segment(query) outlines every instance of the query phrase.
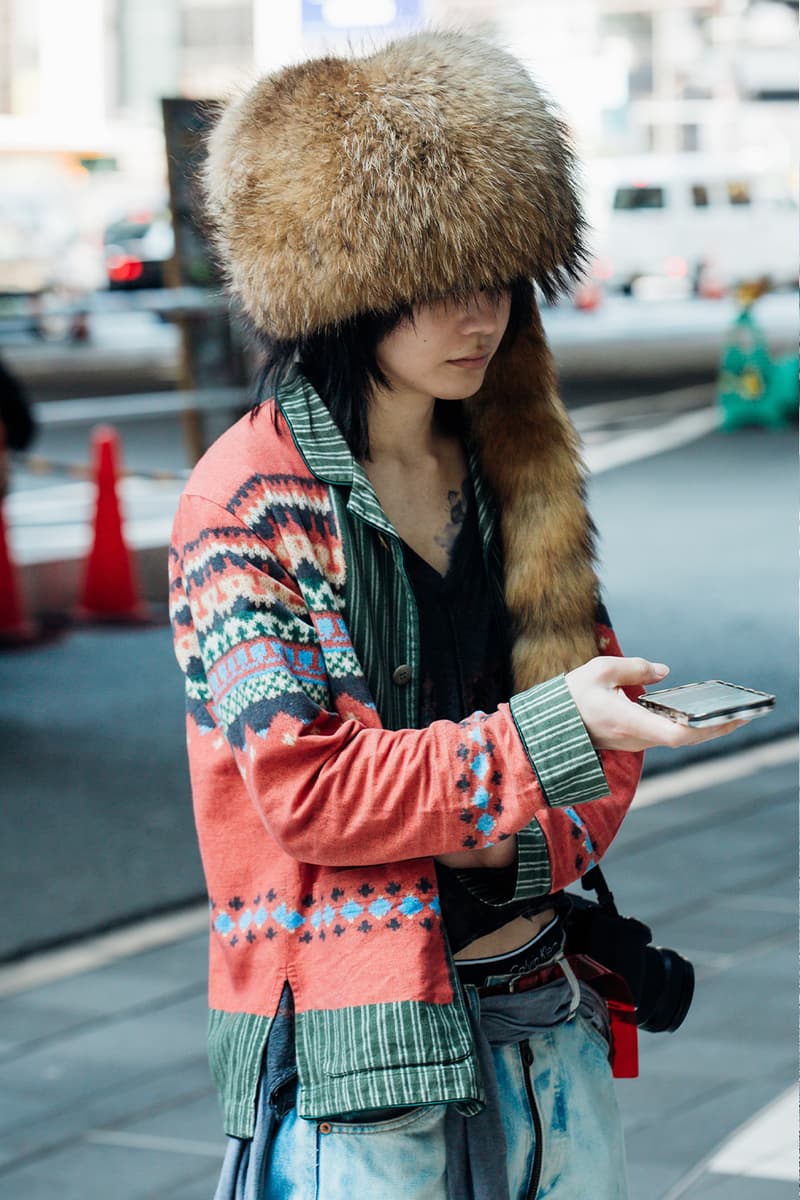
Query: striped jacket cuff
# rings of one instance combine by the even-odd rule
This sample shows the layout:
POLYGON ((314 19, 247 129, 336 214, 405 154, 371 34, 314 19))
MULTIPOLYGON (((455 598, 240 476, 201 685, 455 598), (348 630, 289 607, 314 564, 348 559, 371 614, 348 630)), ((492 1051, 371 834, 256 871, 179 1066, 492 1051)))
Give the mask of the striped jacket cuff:
POLYGON ((562 674, 544 683, 511 697, 510 708, 515 724, 549 806, 558 807, 595 800, 608 795, 610 790, 597 753, 591 742, 562 674))
MULTIPOLYGON (((544 683, 511 698, 510 707, 518 731, 548 804, 557 807, 595 800, 608 795, 610 790, 597 753, 592 744, 562 674, 544 683)), ((513 900, 545 894, 552 888, 548 847, 541 825, 535 820, 517 834, 517 877, 513 900)))

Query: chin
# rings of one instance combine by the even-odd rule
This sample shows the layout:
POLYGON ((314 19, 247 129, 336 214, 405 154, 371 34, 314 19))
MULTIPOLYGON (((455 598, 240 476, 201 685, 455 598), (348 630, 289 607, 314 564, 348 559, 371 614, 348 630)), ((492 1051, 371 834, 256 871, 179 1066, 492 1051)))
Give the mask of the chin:
POLYGON ((477 373, 471 373, 468 378, 457 381, 450 380, 442 382, 442 388, 434 393, 438 399, 445 401, 459 401, 467 399, 476 394, 484 382, 485 370, 477 373))
POLYGON ((437 393, 437 399, 445 401, 461 401, 469 398, 476 394, 482 385, 485 376, 482 373, 479 378, 475 379, 471 384, 466 384, 459 387, 451 387, 441 392, 437 393))

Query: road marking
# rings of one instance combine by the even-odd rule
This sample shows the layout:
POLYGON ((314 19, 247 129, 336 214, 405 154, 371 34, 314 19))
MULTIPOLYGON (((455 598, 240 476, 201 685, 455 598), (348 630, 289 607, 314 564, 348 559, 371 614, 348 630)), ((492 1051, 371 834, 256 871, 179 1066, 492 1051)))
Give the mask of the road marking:
POLYGON ((796 1147, 796 1115, 798 1100, 797 1085, 793 1085, 757 1114, 750 1118, 711 1154, 705 1156, 686 1173, 662 1196, 660 1200, 680 1200, 710 1173, 752 1178, 768 1179, 779 1182, 788 1181, 797 1184, 796 1147))
POLYGON ((673 410, 706 408, 714 394, 714 385, 710 383, 689 386, 656 393, 585 405, 569 410, 570 418, 580 433, 608 422, 628 418, 646 413, 657 415, 673 410))
POLYGON ((584 447, 583 457, 589 472, 594 475, 682 446, 705 436, 719 426, 721 419, 720 409, 715 407, 702 409, 682 415, 653 429, 625 435, 604 444, 584 447))
POLYGON ((207 389, 179 391, 164 391, 69 400, 37 402, 34 409, 37 422, 46 426, 68 426, 99 422, 112 425, 120 421, 170 417, 200 410, 226 411, 249 407, 250 399, 246 387, 221 386, 207 389))
MULTIPOLYGON (((12 492, 8 501, 9 535, 15 561, 24 566, 83 557, 88 552, 92 537, 92 521, 95 499, 95 485, 85 481, 56 485, 52 487, 12 492)), ((125 537, 128 545, 136 549, 162 548, 166 551, 182 485, 180 481, 151 480, 129 476, 119 482, 118 489, 124 520, 125 537)))
POLYGON ((121 959, 207 931, 210 913, 206 902, 179 911, 147 919, 126 927, 83 940, 75 945, 43 952, 19 962, 0 966, 0 997, 47 985, 60 979, 100 968, 121 959))
MULTIPOLYGON (((696 966, 715 974, 726 972, 732 968, 741 967, 750 961, 774 950, 783 950, 789 945, 796 945, 796 934, 791 927, 783 927, 777 931, 760 937, 731 953, 719 953, 684 945, 681 949, 682 954, 696 966)), ((730 907, 727 896, 721 895, 718 902, 720 907, 730 907)))
MULTIPOLYGON (((40 488, 14 490, 10 493, 7 500, 9 522, 15 524, 43 523, 52 518, 58 523, 71 517, 83 518, 91 509, 96 496, 96 487, 92 481, 73 481, 40 488)), ((179 480, 154 480, 131 475, 118 482, 118 492, 125 505, 166 499, 170 504, 176 503, 184 483, 179 480)))
POLYGON ((156 1151, 220 1159, 224 1156, 225 1149, 223 1145, 191 1139, 174 1138, 121 1131, 89 1130, 85 1135, 85 1140, 94 1144, 121 1147, 146 1151, 156 1151))
POLYGON ((761 770, 786 764, 797 760, 800 753, 800 742, 793 736, 766 745, 749 748, 734 754, 689 766, 661 775, 644 779, 638 788, 632 804, 632 808, 643 808, 669 799, 704 790, 729 782, 747 777, 761 770))
POLYGON ((707 1163, 707 1170, 713 1173, 771 1180, 797 1182, 797 1111, 800 1098, 795 1084, 744 1124, 715 1152, 707 1163))

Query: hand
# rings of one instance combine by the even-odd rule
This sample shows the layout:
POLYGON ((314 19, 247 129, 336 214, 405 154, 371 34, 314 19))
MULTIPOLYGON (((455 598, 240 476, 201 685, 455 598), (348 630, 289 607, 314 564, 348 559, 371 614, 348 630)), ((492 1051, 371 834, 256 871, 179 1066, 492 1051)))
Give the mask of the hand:
POLYGON ((658 746, 676 748, 698 744, 727 734, 747 723, 740 720, 708 728, 691 728, 652 713, 627 697, 621 688, 661 682, 670 670, 665 665, 638 658, 607 656, 595 658, 566 674, 565 680, 594 746, 598 749, 639 751, 658 746))

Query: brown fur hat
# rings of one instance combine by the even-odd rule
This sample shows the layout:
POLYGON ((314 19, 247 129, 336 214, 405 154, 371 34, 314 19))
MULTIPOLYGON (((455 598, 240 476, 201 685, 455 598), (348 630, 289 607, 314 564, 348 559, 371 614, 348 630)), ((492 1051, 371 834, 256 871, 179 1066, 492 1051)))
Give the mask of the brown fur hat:
MULTIPOLYGON (((531 277, 548 298, 581 272, 583 223, 574 183, 574 159, 564 125, 517 59, 477 37, 452 33, 422 33, 395 42, 363 59, 323 58, 292 66, 264 79, 225 110, 211 134, 204 181, 219 254, 233 292, 257 331, 279 339, 294 339, 368 310, 383 311, 531 277)), ((501 345, 470 408, 484 470, 500 501, 506 568, 506 600, 515 625, 514 678, 519 689, 587 660, 596 652, 593 624, 595 597, 591 524, 582 500, 582 473, 574 431, 558 397, 553 366, 537 314, 510 349, 501 345)))
POLYGON ((516 58, 476 37, 453 33, 423 33, 394 42, 365 59, 321 58, 285 69, 258 82, 242 99, 227 108, 211 134, 204 181, 219 251, 233 290, 255 327, 277 338, 293 338, 368 310, 389 311, 401 304, 420 303, 525 276, 534 279, 548 296, 581 269, 583 225, 573 183, 573 157, 563 124, 516 58))

